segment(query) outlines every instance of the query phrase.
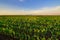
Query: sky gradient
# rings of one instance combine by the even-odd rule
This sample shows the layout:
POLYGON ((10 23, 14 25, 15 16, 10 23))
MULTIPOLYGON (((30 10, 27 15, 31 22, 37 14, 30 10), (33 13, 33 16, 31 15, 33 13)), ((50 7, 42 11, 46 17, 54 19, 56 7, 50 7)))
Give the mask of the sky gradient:
POLYGON ((0 15, 31 15, 29 14, 34 15, 60 15, 60 0, 0 0, 0 15))

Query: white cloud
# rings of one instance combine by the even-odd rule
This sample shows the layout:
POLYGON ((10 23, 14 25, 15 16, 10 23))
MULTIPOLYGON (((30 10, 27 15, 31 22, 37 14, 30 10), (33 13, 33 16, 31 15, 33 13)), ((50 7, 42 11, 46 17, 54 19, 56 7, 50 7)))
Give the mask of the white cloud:
POLYGON ((56 6, 58 7, 46 8, 42 8, 42 10, 34 10, 32 11, 32 15, 60 15, 60 6, 56 6))
POLYGON ((5 8, 2 9, 1 7, 0 11, 0 15, 60 15, 60 6, 56 6, 58 7, 47 8, 49 7, 45 8, 44 8, 36 10, 28 10, 30 11, 26 10, 28 11, 24 10, 18 10, 6 9, 7 8, 3 9, 5 8))
POLYGON ((23 2, 25 0, 20 0, 18 1, 23 2))

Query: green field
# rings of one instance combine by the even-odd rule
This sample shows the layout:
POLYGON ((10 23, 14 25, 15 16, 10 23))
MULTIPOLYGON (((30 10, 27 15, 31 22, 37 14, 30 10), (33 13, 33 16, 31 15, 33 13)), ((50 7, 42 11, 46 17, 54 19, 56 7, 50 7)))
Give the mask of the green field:
POLYGON ((3 39, 14 40, 60 40, 60 16, 0 16, 0 36, 1 38, 0 39, 2 40, 2 38, 3 36, 3 39), (6 37, 6 38, 5 39, 5 37, 6 37))

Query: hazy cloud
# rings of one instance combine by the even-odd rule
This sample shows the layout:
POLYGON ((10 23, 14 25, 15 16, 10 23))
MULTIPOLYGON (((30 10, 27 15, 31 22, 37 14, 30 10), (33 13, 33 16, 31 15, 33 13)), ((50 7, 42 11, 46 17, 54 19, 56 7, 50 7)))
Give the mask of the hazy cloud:
POLYGON ((18 1, 23 2, 25 0, 20 0, 18 1))
POLYGON ((0 10, 0 15, 60 15, 60 6, 58 6, 56 7, 48 8, 48 7, 36 10, 20 10, 8 9, 4 8, 6 9, 2 8, 0 10))

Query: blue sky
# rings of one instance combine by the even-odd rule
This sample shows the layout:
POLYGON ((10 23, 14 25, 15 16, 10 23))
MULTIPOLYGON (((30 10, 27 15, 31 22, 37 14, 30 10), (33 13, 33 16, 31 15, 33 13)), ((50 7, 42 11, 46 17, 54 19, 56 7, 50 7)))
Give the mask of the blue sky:
POLYGON ((60 6, 60 0, 0 0, 0 8, 3 7, 5 7, 2 9, 7 8, 11 9, 10 8, 12 9, 10 10, 14 9, 15 11, 15 9, 24 10, 31 10, 29 11, 34 10, 39 10, 45 8, 52 8, 60 6))
POLYGON ((16 0, 0 0, 0 6, 3 5, 8 7, 12 6, 11 7, 21 8, 28 9, 38 9, 44 7, 49 7, 60 6, 60 0, 22 0, 24 1, 16 0))

